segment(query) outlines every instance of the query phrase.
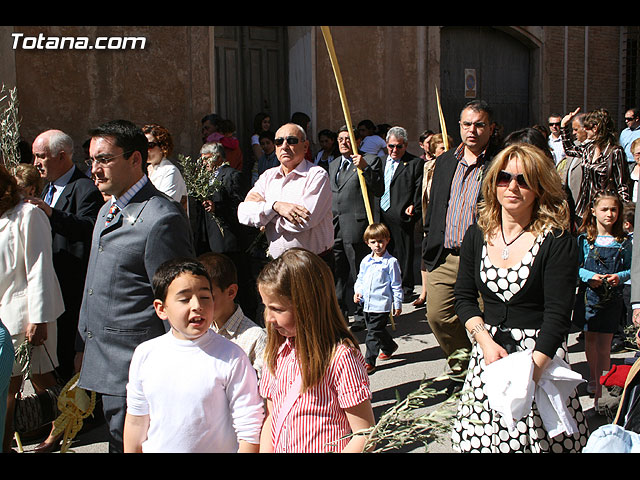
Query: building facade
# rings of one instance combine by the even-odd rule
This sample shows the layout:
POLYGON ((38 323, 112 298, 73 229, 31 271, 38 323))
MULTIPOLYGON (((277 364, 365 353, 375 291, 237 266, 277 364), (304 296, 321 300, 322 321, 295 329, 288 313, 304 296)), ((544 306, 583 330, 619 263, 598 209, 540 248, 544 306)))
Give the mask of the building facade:
MULTIPOLYGON (((173 133, 176 154, 195 155, 201 145, 200 129, 202 116, 214 112, 233 121, 247 156, 254 115, 262 111, 270 113, 274 130, 298 110, 311 117, 310 140, 317 143, 317 132, 325 128, 336 130, 346 122, 322 30, 318 26, 121 26, 21 27, 0 26, 0 83, 17 88, 22 120, 21 135, 30 143, 40 131, 55 127, 71 133, 76 142, 75 160, 83 159, 82 145, 90 128, 114 118, 126 118, 139 124, 160 123, 173 133)), ((640 105, 640 79, 637 74, 639 27, 621 26, 460 26, 335 26, 330 29, 353 124, 364 119, 406 127, 410 135, 412 152, 419 153, 416 142, 423 129, 440 130, 436 90, 440 99, 448 133, 458 140, 457 118, 463 105, 474 97, 491 103, 504 133, 545 121, 550 113, 565 113, 579 107, 584 111, 599 107, 608 108, 621 131, 625 110, 640 105)))

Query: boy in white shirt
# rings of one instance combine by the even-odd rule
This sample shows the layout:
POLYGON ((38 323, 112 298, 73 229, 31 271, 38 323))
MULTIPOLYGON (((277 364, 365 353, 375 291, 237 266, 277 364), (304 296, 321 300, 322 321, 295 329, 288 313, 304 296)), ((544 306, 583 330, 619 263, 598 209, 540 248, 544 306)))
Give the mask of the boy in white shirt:
POLYGON ((166 334, 143 343, 136 348, 132 358, 127 389, 127 411, 124 430, 124 453, 144 452, 205 453, 258 452, 261 425, 264 417, 263 402, 258 392, 256 375, 243 349, 209 329, 213 320, 213 301, 210 279, 204 266, 195 260, 179 259, 166 262, 158 268, 153 278, 154 306, 158 317, 169 322, 171 329, 166 334))

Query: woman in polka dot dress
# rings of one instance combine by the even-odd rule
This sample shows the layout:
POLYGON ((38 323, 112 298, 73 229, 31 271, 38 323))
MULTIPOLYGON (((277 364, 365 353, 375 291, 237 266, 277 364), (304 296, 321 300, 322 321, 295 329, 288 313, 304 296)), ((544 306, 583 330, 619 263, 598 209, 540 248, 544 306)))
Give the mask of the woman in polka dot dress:
POLYGON ((461 248, 459 273, 455 289, 455 305, 457 314, 474 340, 470 363, 452 436, 454 450, 465 452, 579 452, 586 444, 588 433, 587 424, 575 391, 566 404, 578 427, 578 433, 571 435, 562 434, 551 439, 546 431, 534 400, 529 416, 519 419, 515 429, 510 431, 501 415, 490 408, 483 379, 485 366, 516 351, 528 349, 532 351, 534 383, 539 380, 542 373, 555 355, 567 361, 566 339, 569 331, 579 263, 577 244, 569 232, 569 211, 561 181, 550 159, 538 148, 525 144, 515 144, 504 149, 492 162, 482 187, 483 201, 479 204, 477 224, 470 227, 461 248), (483 308, 479 308, 478 295, 482 298, 483 308))

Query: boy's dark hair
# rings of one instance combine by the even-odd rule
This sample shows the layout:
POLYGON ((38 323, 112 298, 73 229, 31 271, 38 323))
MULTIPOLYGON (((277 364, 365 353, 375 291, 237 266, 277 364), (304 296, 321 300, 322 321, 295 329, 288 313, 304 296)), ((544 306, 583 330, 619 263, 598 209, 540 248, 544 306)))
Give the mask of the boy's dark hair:
POLYGON ((635 202, 628 202, 624 204, 623 211, 623 217, 624 221, 629 223, 632 226, 634 226, 635 209, 636 207, 635 202))
POLYGON ((237 274, 237 270, 232 260, 227 256, 220 253, 208 252, 198 257, 198 259, 206 269, 212 285, 217 287, 224 291, 232 284, 238 284, 237 274))
POLYGON ((267 138, 271 140, 273 143, 275 140, 275 133, 269 130, 270 131, 262 131, 259 135, 259 140, 262 140, 263 138, 267 138))
POLYGON ((189 273, 195 276, 202 276, 206 278, 211 286, 211 280, 206 268, 202 263, 197 260, 190 258, 177 258, 166 261, 157 268, 152 280, 152 287, 155 299, 164 302, 170 285, 178 276, 185 273, 189 273))
POLYGON ((142 159, 142 169, 146 172, 146 164, 148 156, 148 142, 147 138, 140 127, 127 120, 114 120, 105 123, 89 131, 90 137, 113 137, 115 140, 115 145, 123 149, 123 157, 128 158, 136 151, 140 152, 142 159))
POLYGON ((380 223, 371 223, 366 229, 363 236, 364 241, 367 242, 373 239, 377 240, 382 239, 390 239, 391 235, 389 230, 384 224, 380 223))

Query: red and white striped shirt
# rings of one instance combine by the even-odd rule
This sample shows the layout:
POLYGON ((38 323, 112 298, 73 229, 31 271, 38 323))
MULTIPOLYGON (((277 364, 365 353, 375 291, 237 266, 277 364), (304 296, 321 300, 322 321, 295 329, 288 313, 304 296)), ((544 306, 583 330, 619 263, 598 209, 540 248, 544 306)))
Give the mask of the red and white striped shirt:
MULTIPOLYGON (((273 446, 276 453, 325 453, 342 451, 351 439, 342 437, 351 433, 345 410, 361 403, 371 398, 370 382, 366 371, 364 359, 359 349, 354 349, 340 343, 325 374, 319 384, 311 388, 301 395, 290 411, 284 423, 277 444, 273 446)), ((286 339, 278 353, 275 375, 265 365, 260 385, 260 393, 264 398, 271 399, 273 404, 271 440, 273 444, 276 434, 274 427, 289 388, 293 383, 300 370, 296 357, 293 339, 286 339)))

